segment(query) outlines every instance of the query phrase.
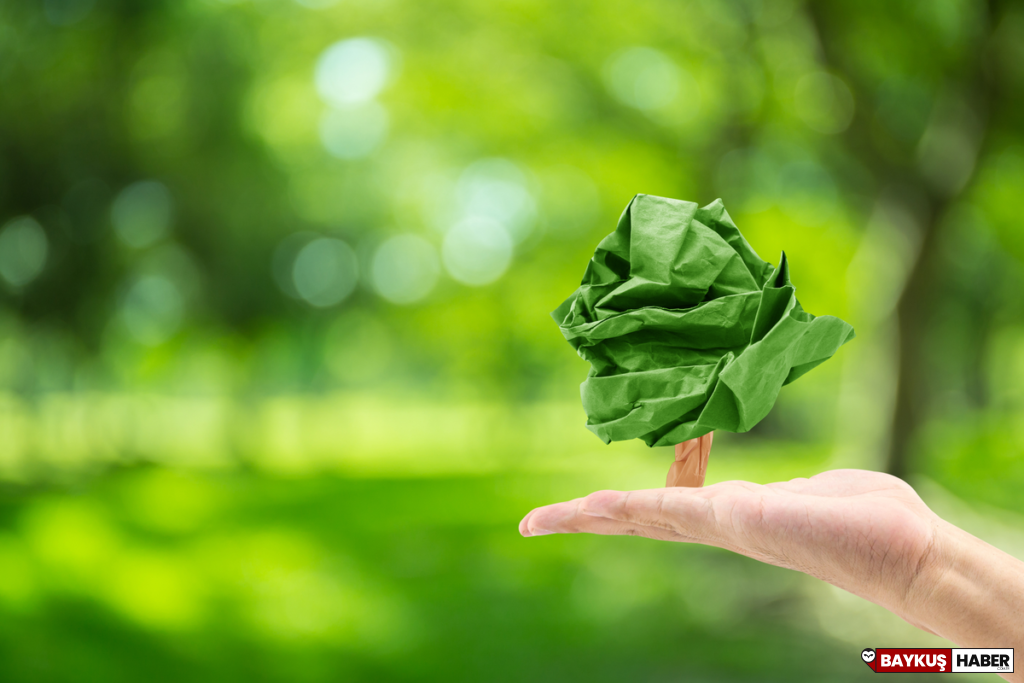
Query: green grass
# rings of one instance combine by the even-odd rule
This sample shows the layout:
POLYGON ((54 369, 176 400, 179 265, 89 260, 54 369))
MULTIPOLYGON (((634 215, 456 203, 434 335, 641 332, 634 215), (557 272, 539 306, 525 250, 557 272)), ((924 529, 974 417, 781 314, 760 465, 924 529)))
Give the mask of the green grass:
POLYGON ((801 576, 716 549, 653 542, 637 538, 561 537, 521 539, 515 525, 526 510, 574 487, 567 475, 510 474, 406 479, 351 479, 330 475, 284 479, 255 472, 188 473, 141 465, 113 471, 78 490, 45 489, 4 496, 4 530, 0 536, 0 572, 9 577, 21 571, 21 589, 0 589, 0 679, 7 681, 254 680, 258 681, 567 680, 859 680, 871 674, 857 659, 857 648, 830 640, 808 623, 801 576))

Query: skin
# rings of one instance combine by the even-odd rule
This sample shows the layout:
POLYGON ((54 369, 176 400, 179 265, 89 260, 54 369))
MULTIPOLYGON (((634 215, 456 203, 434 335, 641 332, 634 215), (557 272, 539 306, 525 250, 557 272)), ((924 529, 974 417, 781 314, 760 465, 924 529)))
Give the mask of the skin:
MULTIPOLYGON (((857 470, 835 470, 804 478, 764 485, 741 481, 724 482, 701 488, 669 488, 633 491, 598 491, 583 498, 533 509, 521 522, 519 530, 526 537, 558 533, 585 533, 640 536, 660 540, 698 543, 724 548, 770 564, 803 572, 883 606, 916 626, 965 647, 1013 648, 1024 653, 1024 563, 947 523, 930 510, 908 484, 887 474, 857 470)), ((1024 683, 1024 666, 1017 662, 1014 674, 1003 675, 1006 680, 1024 683)))

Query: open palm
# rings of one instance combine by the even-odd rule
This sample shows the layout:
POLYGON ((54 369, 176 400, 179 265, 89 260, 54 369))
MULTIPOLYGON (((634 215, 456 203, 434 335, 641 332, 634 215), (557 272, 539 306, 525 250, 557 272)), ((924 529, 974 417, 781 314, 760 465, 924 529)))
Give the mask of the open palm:
POLYGON ((941 521, 904 481, 886 474, 857 470, 835 470, 807 478, 762 485, 741 481, 724 482, 701 488, 665 488, 627 492, 600 491, 579 499, 538 508, 530 512, 519 525, 523 536, 563 533, 628 534, 663 540, 701 543, 721 547, 767 563, 804 572, 873 601, 921 627, 907 612, 918 576, 929 566, 941 521))

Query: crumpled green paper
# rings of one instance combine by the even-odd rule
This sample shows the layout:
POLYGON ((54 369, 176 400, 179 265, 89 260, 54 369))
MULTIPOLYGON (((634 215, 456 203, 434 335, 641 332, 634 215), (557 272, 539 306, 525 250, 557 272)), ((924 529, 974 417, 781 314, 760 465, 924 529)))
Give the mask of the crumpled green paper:
POLYGON ((629 203, 614 232, 601 241, 587 267, 580 288, 552 313, 566 339, 592 367, 580 389, 589 429, 606 442, 639 438, 651 446, 673 445, 718 430, 747 432, 769 413, 783 385, 788 384, 832 356, 840 346, 854 337, 853 327, 837 317, 807 314, 797 301, 784 252, 777 268, 761 260, 739 232, 719 199, 702 208, 691 202, 640 194, 629 203))

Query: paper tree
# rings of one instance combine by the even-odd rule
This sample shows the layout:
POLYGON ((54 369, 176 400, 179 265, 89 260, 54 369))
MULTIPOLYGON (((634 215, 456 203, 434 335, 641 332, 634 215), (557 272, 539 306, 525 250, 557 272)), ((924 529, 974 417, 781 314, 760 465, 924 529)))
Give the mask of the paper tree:
POLYGON ((668 485, 702 486, 713 430, 747 432, 770 412, 781 388, 829 358, 855 334, 851 326, 837 317, 807 314, 797 301, 784 252, 777 268, 761 260, 742 236, 719 199, 702 208, 691 202, 640 194, 631 200, 614 231, 600 242, 587 268, 580 287, 552 314, 566 339, 592 367, 580 390, 589 428, 605 442, 640 438, 650 446, 676 445, 676 461, 669 473, 668 485))

